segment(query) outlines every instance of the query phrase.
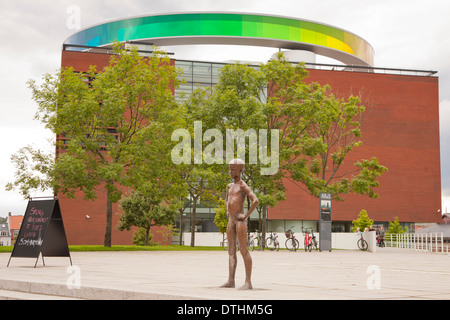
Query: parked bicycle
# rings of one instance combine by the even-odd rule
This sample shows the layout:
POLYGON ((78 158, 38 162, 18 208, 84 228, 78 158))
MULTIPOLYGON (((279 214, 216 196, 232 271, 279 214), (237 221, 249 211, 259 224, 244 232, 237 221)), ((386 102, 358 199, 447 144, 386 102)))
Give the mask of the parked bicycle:
POLYGON ((384 228, 382 225, 379 230, 377 232, 377 245, 380 247, 385 247, 385 243, 384 241, 385 237, 385 233, 384 228))
POLYGON ((360 236, 360 238, 357 242, 357 245, 360 250, 365 251, 368 249, 368 245, 367 241, 363 238, 363 233, 361 232, 359 232, 360 236))
POLYGON ((294 234, 295 233, 291 230, 295 227, 293 226, 285 232, 286 237, 287 239, 285 243, 286 248, 291 251, 295 251, 294 252, 299 248, 299 243, 297 239, 295 238, 294 234))
POLYGON ((250 236, 250 241, 248 241, 248 247, 250 251, 252 251, 256 248, 259 250, 263 250, 262 245, 262 241, 260 233, 259 233, 257 229, 254 234, 250 236))
POLYGON ((270 236, 266 238, 266 243, 265 247, 272 251, 274 250, 279 251, 279 245, 278 236, 276 233, 272 232, 271 232, 270 236))
POLYGON ((385 247, 384 237, 378 236, 377 237, 377 246, 381 247, 385 247))
POLYGON ((318 244, 313 230, 311 230, 312 247, 312 250, 316 250, 316 252, 319 248, 318 249, 318 244))
POLYGON ((313 250, 318 250, 317 242, 312 228, 303 228, 302 226, 302 230, 304 233, 304 245, 305 251, 309 251, 310 252, 313 250))

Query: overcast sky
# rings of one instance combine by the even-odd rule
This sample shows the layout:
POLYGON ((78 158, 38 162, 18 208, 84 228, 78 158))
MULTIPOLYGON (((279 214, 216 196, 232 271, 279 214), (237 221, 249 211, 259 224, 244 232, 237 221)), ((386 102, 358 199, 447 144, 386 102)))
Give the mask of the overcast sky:
MULTIPOLYGON (((0 7, 0 147, 0 216, 5 216, 10 212, 23 215, 27 202, 16 192, 4 191, 5 184, 13 180, 14 169, 9 157, 21 147, 31 144, 38 148, 52 150, 48 140, 53 136, 42 128, 41 124, 33 119, 37 106, 31 99, 31 95, 26 83, 29 79, 40 80, 43 73, 55 73, 60 66, 62 43, 76 31, 76 21, 81 29, 115 19, 158 13, 195 11, 215 11, 246 12, 289 16, 321 22, 351 31, 368 41, 375 49, 375 67, 433 70, 438 71, 439 82, 442 190, 443 199, 442 210, 450 211, 450 105, 450 1, 446 0, 373 0, 369 1, 351 0, 241 0, 214 1, 210 0, 65 0, 53 1, 47 0, 0 0, 0 7), (74 12, 79 8, 79 20, 74 20, 74 12)), ((231 59, 266 61, 277 49, 239 47, 229 48, 199 48, 167 47, 166 50, 175 52, 178 59, 186 59, 223 61, 231 59)))

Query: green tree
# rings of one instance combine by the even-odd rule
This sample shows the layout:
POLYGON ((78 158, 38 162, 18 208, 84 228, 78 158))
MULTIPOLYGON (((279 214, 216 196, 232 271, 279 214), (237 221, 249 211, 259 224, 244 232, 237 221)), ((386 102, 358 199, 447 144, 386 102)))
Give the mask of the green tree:
POLYGON ((214 202, 218 197, 218 193, 215 182, 218 176, 211 168, 202 166, 196 167, 194 164, 188 174, 184 175, 185 180, 191 201, 192 205, 190 226, 191 236, 190 246, 195 247, 195 236, 196 216, 197 206, 201 200, 203 205, 207 205, 212 206, 214 202))
POLYGON ((358 227, 362 233, 366 228, 368 228, 373 225, 373 220, 369 218, 367 211, 364 209, 360 211, 360 212, 357 219, 352 221, 353 225, 352 230, 353 232, 357 230, 358 227))
POLYGON ((360 103, 360 98, 351 96, 347 99, 339 99, 334 96, 330 86, 316 83, 306 84, 307 72, 302 64, 294 65, 288 62, 280 53, 278 58, 270 61, 261 67, 266 77, 268 84, 267 103, 265 107, 270 127, 280 129, 280 158, 281 168, 287 172, 287 178, 303 184, 312 195, 318 197, 320 192, 328 192, 333 194, 333 198, 337 200, 343 200, 341 195, 351 193, 366 195, 376 199, 379 195, 373 190, 380 185, 377 179, 387 168, 378 163, 377 157, 373 157, 355 162, 353 168, 344 166, 344 161, 349 153, 355 151, 362 143, 361 139, 362 135, 360 124, 365 108, 360 103))
POLYGON ((31 197, 30 191, 37 190, 44 192, 49 189, 53 188, 51 177, 55 161, 55 153, 48 153, 39 149, 35 150, 30 144, 28 146, 20 148, 16 154, 11 155, 10 159, 15 167, 15 181, 6 184, 6 190, 12 190, 19 189, 20 194, 26 199, 31 197))
POLYGON ((179 151, 186 157, 185 161, 176 165, 174 170, 179 176, 181 182, 180 186, 185 189, 185 193, 191 205, 191 214, 190 229, 191 233, 190 246, 195 247, 195 230, 197 206, 201 201, 202 205, 214 207, 220 195, 220 191, 224 189, 227 181, 225 167, 221 164, 211 164, 203 161, 204 155, 202 151, 205 149, 206 142, 203 138, 203 127, 212 128, 205 121, 200 128, 197 121, 201 121, 205 120, 205 115, 209 116, 215 111, 211 110, 207 111, 204 96, 208 90, 198 90, 184 101, 179 112, 181 120, 178 125, 183 130, 182 141, 177 144, 182 146, 175 153, 179 151), (197 146, 195 141, 201 141, 201 145, 197 146), (199 146, 200 152, 195 151, 199 146), (191 142, 194 142, 194 149, 191 142))
POLYGON ((388 234, 402 234, 408 232, 408 228, 407 227, 403 227, 401 226, 399 221, 399 217, 395 217, 393 222, 390 221, 388 230, 385 232, 388 234))
MULTIPOLYGON (((257 209, 261 217, 261 229, 264 237, 267 214, 267 206, 274 206, 280 200, 284 199, 284 187, 281 181, 282 173, 275 169, 272 175, 261 174, 262 170, 268 168, 270 164, 262 162, 260 157, 250 159, 250 144, 255 143, 250 136, 253 129, 256 136, 259 129, 269 129, 266 116, 264 115, 265 89, 266 81, 264 75, 261 71, 249 66, 240 64, 231 64, 223 67, 219 72, 219 83, 212 89, 197 89, 187 101, 187 111, 194 119, 202 121, 203 127, 216 129, 220 131, 223 138, 219 144, 224 153, 217 156, 213 154, 208 154, 209 150, 205 149, 206 156, 215 157, 220 163, 225 162, 224 170, 229 168, 226 160, 225 151, 228 153, 232 146, 226 143, 232 140, 234 153, 230 158, 241 157, 246 163, 245 169, 242 175, 242 180, 246 182, 259 199, 259 205, 257 209), (239 141, 238 130, 242 131, 245 141, 239 141), (243 155, 239 151, 239 147, 243 143, 246 147, 243 155)), ((267 149, 263 151, 269 156, 273 156, 270 132, 267 136, 267 149)), ((230 178, 226 173, 221 180, 230 182, 230 178)), ((225 190, 226 184, 222 184, 219 190, 225 190)), ((215 172, 222 171, 215 168, 215 172)))
MULTIPOLYGON (((375 188, 379 186, 378 177, 388 169, 379 163, 376 157, 358 160, 351 166, 343 164, 349 153, 355 153, 361 144, 362 131, 360 125, 365 109, 360 102, 360 98, 352 96, 347 99, 339 99, 334 96, 330 87, 306 81, 308 73, 302 64, 291 64, 280 53, 277 59, 273 59, 257 68, 241 64, 227 65, 220 70, 219 83, 211 90, 197 90, 189 99, 191 108, 190 114, 203 121, 203 126, 220 129, 225 136, 227 129, 256 129, 279 130, 279 154, 275 155, 279 160, 280 169, 273 175, 262 175, 259 170, 265 166, 258 159, 257 163, 248 164, 249 154, 245 153, 246 163, 243 179, 261 200, 258 211, 262 213, 262 231, 264 236, 267 207, 276 205, 284 196, 283 178, 302 184, 310 194, 318 197, 320 192, 332 192, 334 200, 343 200, 342 195, 352 193, 366 195, 372 198, 378 198, 375 188)), ((273 155, 272 150, 268 147, 268 154, 273 155)))
POLYGON ((221 198, 220 198, 217 203, 216 212, 214 219, 214 221, 219 230, 222 234, 225 234, 226 232, 227 227, 228 223, 227 210, 225 204, 225 200, 221 198))
POLYGON ((164 176, 166 165, 170 165, 170 134, 172 130, 170 125, 177 116, 177 104, 170 88, 178 86, 178 73, 165 54, 156 50, 151 57, 140 57, 136 50, 130 51, 123 50, 116 42, 109 66, 99 71, 92 65, 88 73, 77 73, 71 68, 62 69, 56 76, 44 75, 42 84, 38 86, 34 80, 29 81, 33 99, 38 105, 37 118, 58 137, 56 141, 57 157, 44 155, 30 148, 22 148, 12 159, 16 167, 16 180, 8 185, 8 189, 19 188, 24 195, 28 195, 31 189, 52 187, 55 193, 60 193, 73 198, 77 191, 82 191, 86 200, 94 200, 102 190, 107 193, 106 208, 106 223, 104 245, 111 246, 112 217, 112 204, 118 202, 122 194, 123 187, 128 186, 132 187, 149 177, 164 176), (35 160, 40 166, 30 165, 26 175, 20 170, 31 160, 35 160), (155 167, 156 160, 161 162, 155 167), (36 173, 41 175, 36 179, 36 173))
POLYGON ((119 230, 129 230, 133 227, 138 227, 140 233, 144 234, 144 245, 149 246, 150 230, 152 226, 168 226, 173 224, 178 213, 177 206, 162 200, 161 196, 156 193, 148 195, 144 195, 135 191, 120 200, 120 206, 123 212, 120 219, 118 227, 119 230))

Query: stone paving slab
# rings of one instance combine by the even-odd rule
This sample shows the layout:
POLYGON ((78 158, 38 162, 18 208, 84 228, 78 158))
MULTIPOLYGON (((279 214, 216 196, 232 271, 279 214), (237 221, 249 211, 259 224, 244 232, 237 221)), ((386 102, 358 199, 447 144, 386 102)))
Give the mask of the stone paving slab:
MULTIPOLYGON (((8 268, 9 253, 0 253, 0 290, 49 295, 56 297, 117 300, 126 299, 168 299, 267 300, 296 300, 305 299, 322 300, 399 299, 450 299, 450 255, 391 248, 378 248, 376 253, 346 250, 336 250, 329 252, 280 251, 276 252, 252 252, 253 264, 252 279, 254 290, 248 291, 220 288, 228 277, 228 254, 224 251, 151 251, 129 252, 72 252, 71 256, 75 268, 71 269, 68 258, 47 257, 43 267, 41 258, 34 269, 35 259, 13 258, 8 268), (80 287, 76 286, 78 278, 80 287), (69 289, 68 284, 75 287, 69 289)), ((236 281, 237 288, 243 284, 245 271, 242 258, 239 254, 236 281)))

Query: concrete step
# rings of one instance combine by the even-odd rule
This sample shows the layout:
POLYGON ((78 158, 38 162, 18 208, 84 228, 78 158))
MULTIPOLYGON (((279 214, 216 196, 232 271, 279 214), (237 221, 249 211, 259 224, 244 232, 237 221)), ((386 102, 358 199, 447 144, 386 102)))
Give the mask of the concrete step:
POLYGON ((39 300, 173 300, 196 299, 194 298, 156 293, 127 291, 107 288, 81 287, 77 289, 69 289, 66 285, 12 280, 0 280, 0 299, 39 300))
POLYGON ((43 294, 32 293, 26 292, 16 291, 4 290, 0 290, 0 300, 79 300, 81 299, 71 298, 72 297, 59 296, 43 294))

